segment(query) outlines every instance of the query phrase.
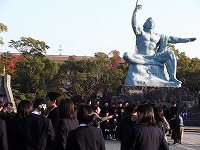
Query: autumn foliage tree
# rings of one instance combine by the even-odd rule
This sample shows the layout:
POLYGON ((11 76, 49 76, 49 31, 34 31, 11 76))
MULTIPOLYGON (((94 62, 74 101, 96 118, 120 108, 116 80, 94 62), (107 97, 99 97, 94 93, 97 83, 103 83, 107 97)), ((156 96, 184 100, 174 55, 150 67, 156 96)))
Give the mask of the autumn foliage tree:
POLYGON ((23 59, 22 58, 20 55, 14 55, 9 52, 5 52, 1 54, 0 59, 0 70, 3 70, 5 67, 5 73, 13 75, 11 74, 14 74, 16 67, 15 65, 16 63, 17 62, 23 59))

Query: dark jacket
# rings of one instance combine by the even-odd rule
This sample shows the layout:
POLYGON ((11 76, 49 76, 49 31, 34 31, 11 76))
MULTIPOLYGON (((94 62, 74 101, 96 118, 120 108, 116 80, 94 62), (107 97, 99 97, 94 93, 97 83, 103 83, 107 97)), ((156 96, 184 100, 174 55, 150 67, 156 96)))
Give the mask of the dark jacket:
POLYGON ((16 139, 18 144, 16 150, 44 150, 47 144, 48 145, 53 145, 54 136, 55 136, 53 127, 50 119, 46 118, 36 114, 30 114, 30 115, 18 119, 16 126, 16 134, 17 138, 16 139))
POLYGON ((176 117, 173 119, 171 121, 172 129, 171 127, 172 131, 172 140, 173 138, 175 142, 178 142, 176 141, 181 139, 180 130, 180 120, 178 115, 177 117, 176 117))
POLYGON ((66 150, 105 150, 105 143, 103 135, 101 129, 91 126, 83 126, 85 127, 80 127, 74 130, 70 131, 69 135, 68 136, 66 147, 66 150))
POLYGON ((53 149, 60 150, 64 150, 66 147, 66 140, 67 142, 68 135, 70 131, 75 129, 79 127, 79 124, 77 119, 72 120, 68 119, 62 119, 58 121, 58 123, 56 133, 56 141, 55 148, 53 149))
POLYGON ((6 125, 4 120, 0 119, 0 150, 8 150, 7 136, 6 129, 6 125))
POLYGON ((164 133, 157 127, 151 126, 153 125, 143 124, 137 124, 139 125, 134 125, 130 132, 130 139, 129 143, 130 147, 131 150, 169 150, 169 147, 167 142, 164 136, 164 133))
POLYGON ((59 116, 59 112, 58 107, 56 107, 50 111, 47 117, 47 118, 51 119, 52 124, 54 128, 55 131, 57 129, 57 125, 60 118, 59 116))
POLYGON ((120 139, 121 143, 121 150, 123 150, 127 149, 126 147, 128 146, 129 136, 130 130, 133 126, 134 125, 135 125, 137 120, 137 116, 135 116, 137 115, 133 116, 130 114, 128 115, 127 115, 123 118, 121 120, 119 124, 118 123, 117 132, 117 137, 119 141, 120 139))

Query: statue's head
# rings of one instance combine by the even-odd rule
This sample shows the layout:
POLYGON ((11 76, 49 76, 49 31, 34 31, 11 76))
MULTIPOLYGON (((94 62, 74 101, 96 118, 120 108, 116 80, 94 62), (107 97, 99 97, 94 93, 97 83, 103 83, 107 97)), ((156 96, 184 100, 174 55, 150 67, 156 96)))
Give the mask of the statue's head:
POLYGON ((146 21, 143 26, 144 29, 153 29, 155 27, 155 23, 153 19, 150 17, 146 20, 146 21))

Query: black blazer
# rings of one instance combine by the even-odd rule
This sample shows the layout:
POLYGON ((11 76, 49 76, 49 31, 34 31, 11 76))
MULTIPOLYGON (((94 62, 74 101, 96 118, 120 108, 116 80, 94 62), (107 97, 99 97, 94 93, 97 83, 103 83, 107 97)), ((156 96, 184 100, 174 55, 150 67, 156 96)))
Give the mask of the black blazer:
POLYGON ((68 135, 70 131, 75 129, 79 127, 79 124, 77 119, 71 120, 66 118, 64 119, 60 119, 58 122, 56 133, 56 141, 55 148, 53 149, 58 150, 64 150, 66 147, 66 143, 68 136, 68 135))
POLYGON ((103 135, 101 129, 91 126, 86 126, 82 127, 78 127, 77 129, 70 131, 68 137, 66 145, 66 150, 105 150, 105 143, 103 135))
POLYGON ((169 147, 167 142, 164 136, 163 130, 162 132, 161 129, 157 127, 151 126, 153 125, 143 124, 137 124, 139 125, 134 125, 132 129, 130 131, 130 139, 129 137, 130 143, 130 149, 127 150, 133 150, 169 150, 169 147))
POLYGON ((121 143, 121 150, 126 150, 129 143, 129 134, 130 130, 133 126, 134 125, 135 125, 137 120, 137 116, 135 116, 137 115, 133 116, 133 119, 132 121, 132 117, 131 119, 132 115, 130 114, 126 115, 124 118, 123 117, 120 121, 117 127, 117 133, 116 135, 119 141, 120 139, 121 143))
POLYGON ((58 107, 55 107, 54 109, 50 111, 47 117, 47 118, 51 119, 52 124, 54 128, 55 131, 57 129, 57 125, 60 118, 59 116, 59 112, 58 107))
POLYGON ((7 135, 6 129, 6 125, 4 120, 0 119, 0 150, 8 150, 7 135))
POLYGON ((46 118, 36 114, 30 114, 30 115, 20 118, 17 120, 16 129, 16 139, 18 144, 17 145, 17 150, 44 150, 47 144, 48 145, 53 145, 54 137, 55 135, 53 127, 50 119, 46 118))

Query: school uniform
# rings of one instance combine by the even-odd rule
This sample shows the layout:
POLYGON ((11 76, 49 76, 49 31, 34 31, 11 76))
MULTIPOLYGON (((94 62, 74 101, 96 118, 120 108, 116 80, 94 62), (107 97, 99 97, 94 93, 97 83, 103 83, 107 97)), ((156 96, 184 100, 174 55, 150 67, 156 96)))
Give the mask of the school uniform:
POLYGON ((47 117, 47 118, 51 119, 52 124, 54 128, 55 131, 57 129, 57 125, 60 118, 59 115, 59 111, 58 107, 54 107, 56 108, 52 108, 47 117))
POLYGON ((4 120, 0 119, 0 150, 8 150, 7 136, 6 125, 4 120))
POLYGON ((39 113, 35 112, 33 112, 33 113, 29 115, 18 119, 16 126, 16 134, 17 138, 16 139, 18 144, 16 150, 45 150, 46 145, 53 145, 54 137, 55 135, 53 127, 50 119, 40 116, 39 113))
POLYGON ((81 125, 77 129, 70 131, 68 137, 66 146, 66 150, 105 150, 105 143, 103 135, 101 129, 91 126, 81 125))
POLYGON ((164 136, 164 135, 163 131, 159 128, 152 125, 149 125, 144 123, 142 124, 134 125, 132 129, 130 130, 129 139, 129 143, 130 149, 126 149, 129 150, 160 150, 169 150, 169 147, 167 142, 164 136))
POLYGON ((71 120, 72 119, 63 118, 65 119, 60 119, 58 122, 56 133, 56 137, 55 140, 56 138, 55 148, 53 149, 58 150, 64 150, 66 147, 66 143, 68 136, 68 135, 70 131, 75 129, 79 127, 79 124, 77 119, 71 120))

